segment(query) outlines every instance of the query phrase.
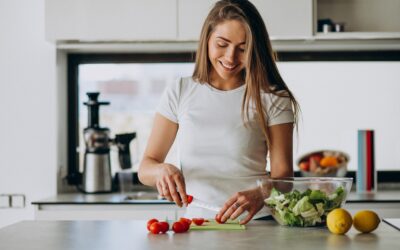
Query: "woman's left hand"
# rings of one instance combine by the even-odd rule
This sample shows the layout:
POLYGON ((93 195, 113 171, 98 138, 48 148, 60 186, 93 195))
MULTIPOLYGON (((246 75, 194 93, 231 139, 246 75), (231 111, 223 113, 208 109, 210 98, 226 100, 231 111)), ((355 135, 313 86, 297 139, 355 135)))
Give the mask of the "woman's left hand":
POLYGON ((217 215, 217 217, 223 224, 226 220, 230 219, 234 220, 246 211, 249 213, 244 220, 240 221, 241 225, 248 223, 253 217, 263 206, 263 197, 259 189, 257 188, 255 189, 247 190, 238 192, 231 197, 224 205, 220 211, 217 215))

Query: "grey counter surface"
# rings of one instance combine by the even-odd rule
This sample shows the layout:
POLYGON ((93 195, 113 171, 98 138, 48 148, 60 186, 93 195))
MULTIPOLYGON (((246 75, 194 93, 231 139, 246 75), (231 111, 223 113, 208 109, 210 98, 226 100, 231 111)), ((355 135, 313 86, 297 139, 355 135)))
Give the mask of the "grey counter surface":
POLYGON ((0 250, 36 249, 45 250, 50 249, 69 250, 82 249, 86 250, 93 249, 99 250, 114 249, 136 249, 140 250, 153 249, 173 250, 204 249, 288 249, 292 250, 333 249, 360 249, 364 250, 381 249, 399 249, 400 243, 400 232, 383 222, 373 233, 365 234, 360 234, 353 228, 345 235, 333 235, 325 227, 313 228, 293 228, 280 226, 274 221, 251 221, 247 226, 246 230, 228 231, 191 231, 180 234, 175 234, 171 231, 163 235, 151 235, 146 228, 146 221, 25 221, 0 229, 0 250))
MULTIPOLYGON (((60 194, 56 196, 41 200, 32 202, 32 204, 44 205, 45 204, 116 204, 174 204, 166 200, 161 199, 157 197, 157 193, 145 191, 125 194, 118 193, 104 194, 84 194, 78 193, 64 194, 60 194), (125 199, 129 197, 132 199, 125 199)), ((379 191, 375 193, 368 193, 362 194, 351 192, 347 201, 349 203, 363 203, 367 202, 382 203, 396 203, 400 202, 400 191, 391 190, 389 191, 379 191)))

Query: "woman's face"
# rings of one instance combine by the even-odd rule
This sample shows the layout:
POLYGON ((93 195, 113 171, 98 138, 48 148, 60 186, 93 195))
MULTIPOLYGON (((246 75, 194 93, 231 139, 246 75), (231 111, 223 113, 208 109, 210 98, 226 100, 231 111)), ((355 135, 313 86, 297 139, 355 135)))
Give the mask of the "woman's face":
POLYGON ((225 82, 228 81, 241 81, 241 72, 245 66, 244 57, 245 59, 245 49, 246 33, 244 25, 240 21, 234 20, 228 20, 217 25, 212 33, 208 42, 208 57, 213 67, 212 74, 216 77, 225 82))

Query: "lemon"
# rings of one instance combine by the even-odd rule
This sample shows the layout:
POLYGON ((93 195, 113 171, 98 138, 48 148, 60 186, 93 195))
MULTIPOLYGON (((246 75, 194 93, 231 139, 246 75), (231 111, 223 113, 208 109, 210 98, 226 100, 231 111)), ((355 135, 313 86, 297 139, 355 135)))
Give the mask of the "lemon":
POLYGON ((339 208, 332 210, 327 216, 327 226, 330 232, 334 233, 335 234, 344 234, 351 228, 352 224, 353 221, 350 213, 346 210, 341 208, 339 208))
POLYGON ((379 217, 375 212, 368 210, 362 210, 357 212, 354 216, 353 223, 354 227, 359 231, 363 233, 367 233, 371 232, 377 228, 380 222, 380 218, 379 217))

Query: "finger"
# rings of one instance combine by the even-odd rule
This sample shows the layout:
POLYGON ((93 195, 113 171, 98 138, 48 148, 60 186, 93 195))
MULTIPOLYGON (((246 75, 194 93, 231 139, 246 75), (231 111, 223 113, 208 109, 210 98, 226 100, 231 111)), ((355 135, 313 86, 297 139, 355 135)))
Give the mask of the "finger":
POLYGON ((237 200, 236 194, 235 196, 231 197, 223 206, 217 215, 217 218, 221 219, 222 217, 225 213, 237 200))
POLYGON ((240 204, 236 201, 232 206, 228 208, 224 214, 221 219, 222 222, 224 222, 229 219, 232 215, 240 206, 240 204))
POLYGON ((179 193, 180 199, 186 207, 187 205, 187 196, 185 186, 184 178, 182 176, 178 175, 175 178, 175 182, 177 186, 177 189, 179 193))
POLYGON ((173 200, 169 191, 168 185, 164 180, 162 183, 162 187, 163 195, 167 200, 172 201, 173 201, 173 200))
POLYGON ((253 212, 249 212, 245 219, 240 221, 240 225, 242 225, 246 224, 252 219, 255 214, 254 210, 253 212))
POLYGON ((160 196, 163 197, 164 197, 163 192, 162 185, 158 182, 157 181, 156 186, 157 190, 160 196))
POLYGON ((182 203, 178 193, 177 194, 176 185, 175 181, 171 180, 171 178, 168 178, 166 179, 168 184, 169 190, 170 193, 174 202, 180 207, 182 207, 182 203))
POLYGON ((242 214, 247 210, 246 207, 247 209, 247 204, 244 204, 242 205, 235 210, 230 217, 230 219, 234 220, 242 214))

